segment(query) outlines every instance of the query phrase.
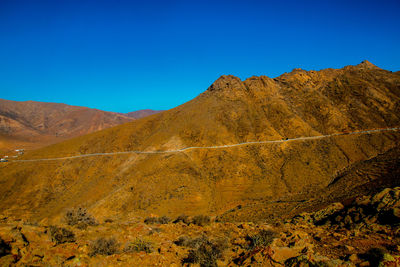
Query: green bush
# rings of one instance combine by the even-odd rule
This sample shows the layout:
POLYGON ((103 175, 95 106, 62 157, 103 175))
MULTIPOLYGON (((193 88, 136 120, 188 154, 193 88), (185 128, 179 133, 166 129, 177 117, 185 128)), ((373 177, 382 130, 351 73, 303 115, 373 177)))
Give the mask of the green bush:
POLYGON ((117 253, 118 251, 118 247, 119 245, 115 238, 112 237, 107 239, 102 237, 96 240, 90 245, 91 251, 90 255, 93 256, 98 254, 103 255, 112 255, 117 253))
POLYGON ((193 217, 192 223, 197 225, 200 226, 204 226, 210 223, 211 221, 211 220, 210 216, 204 215, 196 215, 198 216, 193 217))
POLYGON ((65 217, 66 222, 68 225, 75 226, 81 229, 85 229, 90 225, 97 225, 97 223, 94 217, 89 214, 85 208, 84 208, 78 207, 80 208, 72 209, 67 211, 65 217))
POLYGON ((55 244, 60 244, 70 242, 75 242, 75 236, 73 232, 67 229, 55 226, 50 226, 49 231, 50 236, 53 242, 57 243, 55 244))
POLYGON ((125 247, 124 252, 139 252, 143 251, 147 253, 151 253, 153 250, 153 245, 150 241, 137 238, 135 241, 128 243, 129 244, 125 247))

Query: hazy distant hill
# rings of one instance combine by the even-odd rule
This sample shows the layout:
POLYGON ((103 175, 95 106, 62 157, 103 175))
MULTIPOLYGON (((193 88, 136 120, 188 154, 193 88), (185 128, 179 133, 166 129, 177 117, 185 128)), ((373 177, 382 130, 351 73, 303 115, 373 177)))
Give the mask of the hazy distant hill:
POLYGON ((162 110, 158 110, 144 109, 145 110, 140 110, 132 112, 130 112, 123 115, 136 119, 139 119, 147 116, 162 112, 162 110))
MULTIPOLYGON (((360 135, 345 135, 320 139, 269 144, 259 144, 219 149, 196 149, 170 154, 126 154, 110 156, 101 156, 46 162, 7 163, 0 166, 0 211, 39 218, 60 216, 67 208, 85 204, 99 218, 111 217, 119 219, 126 217, 153 213, 161 215, 196 214, 203 213, 221 215, 228 220, 263 220, 286 215, 289 211, 294 213, 299 202, 305 210, 310 197, 319 192, 319 198, 329 201, 335 198, 320 195, 345 188, 348 192, 381 177, 373 174, 357 176, 356 180, 346 179, 332 187, 332 182, 338 179, 337 174, 362 162, 366 163, 380 155, 397 149, 400 135, 397 131, 360 135), (229 214, 239 204, 241 209, 229 214)), ((91 153, 136 150, 162 150, 231 144, 253 141, 274 140, 400 126, 400 75, 379 68, 366 61, 356 66, 348 66, 341 69, 327 69, 319 71, 308 71, 297 69, 273 79, 264 76, 247 78, 244 82, 233 76, 222 76, 203 93, 194 99, 178 107, 155 115, 27 153, 24 158, 48 158, 91 153)), ((377 173, 382 168, 396 168, 397 160, 365 169, 377 173)), ((393 153, 381 159, 397 158, 399 153, 393 153)), ((312 202, 313 207, 319 203, 312 202)))
POLYGON ((55 103, 47 103, 31 101, 19 102, 0 99, 0 136, 3 136, 0 140, 0 149, 12 148, 17 146, 32 147, 39 147, 44 145, 61 141, 70 138, 100 130, 127 122, 133 120, 126 116, 116 113, 81 107, 55 103))

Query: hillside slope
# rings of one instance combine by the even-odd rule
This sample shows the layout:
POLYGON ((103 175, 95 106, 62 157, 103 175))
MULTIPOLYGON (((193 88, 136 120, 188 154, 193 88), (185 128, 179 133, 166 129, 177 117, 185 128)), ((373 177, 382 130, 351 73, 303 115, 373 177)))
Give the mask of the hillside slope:
POLYGON ((144 109, 145 110, 140 110, 127 113, 123 114, 126 116, 136 119, 144 118, 144 117, 148 116, 162 112, 162 110, 158 110, 144 109))
MULTIPOLYGON (((209 213, 219 215, 239 205, 249 207, 245 219, 267 219, 272 215, 281 216, 276 209, 259 216, 262 203, 280 200, 284 198, 288 201, 326 189, 331 183, 337 173, 353 164, 370 159, 397 146, 400 135, 397 131, 367 134, 348 135, 312 140, 271 144, 257 144, 233 148, 189 150, 181 153, 145 155, 130 154, 84 158, 46 162, 19 162, 3 164, 0 168, 0 211, 19 216, 28 216, 58 218, 67 208, 80 205, 87 206, 98 218, 114 216, 117 220, 152 213, 165 215, 209 213)), ((233 76, 222 76, 198 97, 176 108, 129 123, 73 139, 28 153, 25 157, 31 159, 116 151, 177 149, 192 146, 213 146, 261 140, 279 140, 288 138, 400 126, 400 76, 377 67, 366 61, 356 66, 348 66, 342 69, 327 69, 319 71, 306 71, 297 69, 274 79, 264 76, 247 78, 244 82, 233 76)))
POLYGON ((39 147, 47 144, 59 142, 74 137, 97 131, 131 121, 129 117, 121 115, 116 113, 81 107, 55 103, 47 103, 31 101, 20 102, 0 99, 0 134, 2 137, 0 143, 0 149, 11 149, 21 145, 26 148, 35 147, 39 147))

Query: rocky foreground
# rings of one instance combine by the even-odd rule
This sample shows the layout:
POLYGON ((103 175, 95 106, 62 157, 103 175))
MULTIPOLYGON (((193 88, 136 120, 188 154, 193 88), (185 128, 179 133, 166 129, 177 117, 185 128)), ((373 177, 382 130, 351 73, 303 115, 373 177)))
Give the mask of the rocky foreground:
POLYGON ((113 222, 111 218, 99 223, 83 209, 69 211, 65 217, 65 223, 55 226, 27 222, 1 216, 0 233, 0 266, 187 266, 193 264, 203 266, 400 266, 400 187, 386 189, 373 196, 364 196, 342 203, 335 203, 317 212, 300 214, 290 220, 274 225, 248 223, 229 223, 213 221, 207 216, 198 216, 191 218, 182 215, 173 221, 166 217, 150 217, 143 220, 138 218, 122 223, 113 222))

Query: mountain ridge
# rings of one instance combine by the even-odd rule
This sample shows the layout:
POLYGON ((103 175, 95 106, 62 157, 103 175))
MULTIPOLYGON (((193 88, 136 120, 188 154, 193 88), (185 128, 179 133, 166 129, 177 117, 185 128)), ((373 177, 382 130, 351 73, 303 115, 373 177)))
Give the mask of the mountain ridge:
MULTIPOLYGON (((67 208, 84 204, 98 217, 113 216, 118 219, 149 214, 169 215, 206 213, 218 215, 238 205, 258 208, 246 209, 245 219, 253 220, 265 219, 271 216, 282 216, 277 209, 269 214, 257 210, 263 201, 276 201, 284 197, 289 200, 300 194, 306 194, 322 190, 328 186, 336 172, 354 163, 367 160, 398 146, 399 134, 386 132, 363 135, 338 136, 319 140, 229 148, 216 150, 194 150, 172 155, 112 155, 100 158, 89 158, 75 159, 62 162, 40 163, 43 168, 30 172, 36 163, 11 164, 0 166, 3 199, 1 198, 0 209, 16 215, 23 211, 26 216, 55 219, 67 208), (34 211, 34 215, 26 213, 27 209, 34 211), (36 201, 30 201, 34 194, 36 201), (14 177, 21 177, 17 182, 14 177), (261 219, 257 214, 264 214, 261 219)), ((24 158, 28 159, 108 152, 138 150, 152 151, 174 149, 190 146, 211 146, 250 141, 291 138, 376 128, 394 127, 399 125, 400 76, 382 69, 351 66, 335 70, 307 71, 297 70, 273 79, 264 76, 248 78, 243 82, 232 76, 222 76, 204 92, 194 99, 176 108, 131 122, 26 153, 24 158)))
POLYGON ((146 109, 142 109, 144 110, 139 110, 131 112, 125 113, 121 113, 124 115, 135 119, 139 119, 148 116, 165 111, 163 110, 158 110, 146 109))

